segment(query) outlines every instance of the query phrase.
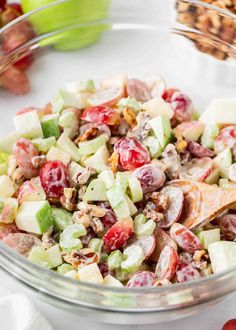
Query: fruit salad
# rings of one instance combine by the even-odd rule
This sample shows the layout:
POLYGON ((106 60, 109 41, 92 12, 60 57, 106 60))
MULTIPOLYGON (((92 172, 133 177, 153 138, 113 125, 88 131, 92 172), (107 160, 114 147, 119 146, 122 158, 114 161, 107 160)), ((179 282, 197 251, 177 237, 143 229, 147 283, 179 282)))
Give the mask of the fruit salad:
POLYGON ((189 96, 176 88, 169 88, 160 75, 152 74, 142 79, 129 79, 122 74, 102 80, 96 87, 93 80, 67 82, 44 108, 28 107, 20 110, 13 118, 15 131, 0 140, 0 237, 1 241, 36 264, 78 281, 118 287, 151 287, 166 286, 200 279, 236 266, 235 250, 236 224, 236 98, 214 99, 199 117, 189 96))

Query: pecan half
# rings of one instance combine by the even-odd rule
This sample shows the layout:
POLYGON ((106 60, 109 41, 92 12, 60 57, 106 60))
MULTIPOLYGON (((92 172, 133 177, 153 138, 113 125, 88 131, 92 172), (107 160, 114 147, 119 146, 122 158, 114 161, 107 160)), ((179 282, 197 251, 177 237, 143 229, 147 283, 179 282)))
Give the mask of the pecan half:
POLYGON ((119 157, 117 152, 113 152, 111 156, 108 161, 109 165, 110 165, 110 167, 114 174, 117 172, 118 164, 119 157))
POLYGON ((65 257, 64 255, 64 260, 69 263, 75 268, 81 268, 90 264, 99 262, 100 258, 99 254, 97 253, 93 250, 89 248, 84 248, 78 251, 72 251, 70 256, 66 255, 65 257))
POLYGON ((124 118, 128 125, 132 128, 136 126, 137 124, 136 116, 135 112, 132 109, 128 108, 123 110, 123 114, 124 118))
POLYGON ((46 157, 45 155, 42 155, 38 156, 32 157, 31 162, 34 167, 35 168, 37 169, 43 166, 46 161, 46 157))
POLYGON ((77 199, 78 196, 77 191, 75 188, 64 188, 64 192, 63 195, 60 199, 61 203, 65 209, 67 209, 69 211, 74 211, 76 207, 77 199))

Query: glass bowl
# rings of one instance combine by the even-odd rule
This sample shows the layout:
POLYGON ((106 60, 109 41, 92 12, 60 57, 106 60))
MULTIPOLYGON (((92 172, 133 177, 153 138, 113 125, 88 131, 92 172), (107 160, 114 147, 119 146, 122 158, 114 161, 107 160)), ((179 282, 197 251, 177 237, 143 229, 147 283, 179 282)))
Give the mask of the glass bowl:
MULTIPOLYGON (((34 26, 35 32, 28 40, 17 45, 15 49, 5 54, 0 53, 0 70, 1 78, 20 58, 33 54, 35 62, 27 72, 30 82, 30 92, 24 95, 14 95, 4 89, 0 90, 0 104, 2 112, 1 135, 4 136, 12 130, 12 117, 16 111, 26 106, 42 107, 54 97, 61 86, 68 81, 92 78, 96 81, 120 73, 127 73, 129 77, 142 77, 150 73, 157 72, 163 76, 170 87, 178 87, 184 91, 192 98, 197 110, 202 111, 211 100, 216 97, 235 96, 236 84, 236 44, 227 42, 217 33, 197 29, 196 25, 182 25, 176 11, 176 3, 172 1, 154 0, 139 1, 131 0, 122 1, 116 0, 66 0, 56 2, 36 10, 19 18, 0 30, 0 42, 2 46, 11 29, 20 29, 22 23, 27 21, 34 26), (194 44, 198 35, 209 45, 222 50, 222 43, 227 47, 228 56, 219 59, 197 49, 194 44), (51 24, 52 14, 55 20, 51 24)), ((0 266, 43 299, 64 309, 99 320, 106 322, 125 324, 143 324, 167 321, 191 315, 222 300, 236 289, 236 267, 221 274, 209 276, 198 281, 166 287, 143 289, 120 289, 88 284, 63 277, 53 272, 33 264, 0 242, 0 266)), ((214 14, 219 20, 227 18, 236 27, 236 16, 225 11, 199 1, 179 1, 179 5, 191 6, 190 15, 198 10, 206 14, 214 14)))

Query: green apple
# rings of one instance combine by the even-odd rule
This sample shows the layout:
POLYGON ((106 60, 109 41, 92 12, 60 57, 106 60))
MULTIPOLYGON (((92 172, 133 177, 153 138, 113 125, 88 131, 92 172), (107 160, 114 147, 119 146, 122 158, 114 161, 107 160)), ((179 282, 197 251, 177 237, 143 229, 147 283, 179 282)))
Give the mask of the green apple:
POLYGON ((70 155, 72 160, 76 162, 78 162, 80 159, 80 152, 78 148, 71 140, 66 133, 62 133, 58 140, 57 141, 57 147, 70 155))
POLYGON ((44 138, 46 138, 53 137, 58 138, 60 134, 58 123, 58 119, 59 115, 57 114, 52 114, 48 115, 45 115, 41 120, 41 124, 43 132, 44 138))
POLYGON ((55 145, 56 141, 55 137, 54 136, 44 139, 40 138, 38 139, 34 139, 31 141, 34 145, 38 151, 45 153, 47 153, 51 147, 55 145))
POLYGON ((1 152, 5 152, 11 154, 12 154, 13 150, 13 147, 16 141, 20 138, 20 135, 17 131, 13 132, 1 139, 0 140, 0 150, 1 152))
POLYGON ((212 243, 208 246, 208 250, 212 266, 213 272, 214 273, 218 273, 229 269, 236 265, 236 242, 226 241, 220 241, 212 243))
POLYGON ((107 201, 106 187, 102 179, 101 178, 97 178, 97 179, 92 180, 88 186, 84 196, 83 195, 83 200, 87 202, 90 201, 107 201))
POLYGON ((52 208, 52 214, 54 225, 54 227, 58 230, 63 230, 67 227, 73 224, 72 215, 73 214, 64 209, 60 208, 52 208))
POLYGON ((60 249, 59 244, 58 244, 46 250, 43 246, 37 246, 32 249, 28 257, 28 260, 42 267, 49 268, 49 269, 58 267, 58 266, 62 264, 63 262, 60 249))
POLYGON ((82 142, 79 142, 79 144, 80 154, 84 156, 90 155, 96 153, 97 150, 102 146, 106 145, 107 137, 106 133, 101 135, 91 140, 86 141, 82 142))
POLYGON ((223 178, 228 178, 228 174, 229 168, 232 163, 232 154, 230 149, 225 149, 225 150, 218 154, 213 160, 214 166, 219 169, 220 175, 223 178))
POLYGON ((52 213, 50 205, 47 201, 24 201, 21 205, 17 212, 15 220, 18 229, 28 232, 38 234, 42 234, 46 232, 53 224, 53 220, 52 213))
POLYGON ((218 228, 210 230, 202 231, 198 234, 198 236, 200 240, 203 244, 205 249, 208 249, 208 246, 212 243, 220 241, 220 229, 218 228))
POLYGON ((87 158, 84 162, 84 163, 86 166, 87 167, 91 167, 95 169, 99 173, 103 171, 108 170, 108 160, 110 156, 110 155, 106 146, 107 145, 103 145, 97 150, 95 154, 87 158))
POLYGON ((170 141, 172 133, 170 124, 170 120, 168 116, 166 115, 160 115, 150 120, 149 123, 154 132, 154 133, 158 140, 162 148, 164 148, 170 141))
MULTIPOLYGON (((50 32, 59 31, 54 34, 47 37, 41 42, 41 46, 53 45, 58 50, 64 51, 76 49, 87 46, 97 41, 100 36, 102 31, 108 27, 104 24, 99 24, 88 26, 78 27, 79 24, 84 24, 104 19, 108 16, 108 12, 110 0, 72 0, 70 1, 61 3, 56 6, 52 6, 32 15, 30 19, 38 34, 45 34, 50 32)), ((54 0, 22 0, 22 7, 25 14, 40 7, 54 2, 54 0)))
POLYGON ((43 138, 43 133, 41 125, 37 111, 33 111, 26 113, 13 117, 13 122, 16 130, 19 134, 21 137, 30 138, 28 139, 39 138, 43 138))

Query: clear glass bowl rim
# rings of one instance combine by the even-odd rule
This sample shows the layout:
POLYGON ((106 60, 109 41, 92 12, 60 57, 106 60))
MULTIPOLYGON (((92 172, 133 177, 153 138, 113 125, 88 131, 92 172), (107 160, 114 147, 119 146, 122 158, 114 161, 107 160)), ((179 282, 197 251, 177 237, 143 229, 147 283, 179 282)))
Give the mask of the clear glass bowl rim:
MULTIPOLYGON (((89 284, 85 282, 81 282, 67 277, 63 277, 57 273, 39 266, 30 262, 24 257, 20 255, 11 249, 1 242, 0 243, 0 251, 3 252, 2 258, 9 258, 9 261, 12 262, 17 261, 25 267, 33 270, 39 274, 44 274, 48 277, 54 278, 74 286, 76 288, 80 287, 86 289, 86 288, 91 289, 101 290, 104 292, 138 294, 142 293, 143 294, 166 293, 166 294, 173 293, 180 290, 184 290, 188 288, 198 287, 200 285, 206 284, 210 282, 219 280, 225 276, 236 276, 236 267, 232 267, 232 268, 226 271, 222 272, 218 274, 214 274, 191 282, 187 282, 182 284, 178 283, 167 287, 135 288, 128 288, 126 287, 122 288, 108 287, 100 285, 94 284, 89 284)), ((0 31, 0 35, 7 29, 15 25, 19 22, 29 17, 34 14, 42 11, 47 8, 71 1, 72 0, 60 0, 41 7, 35 10, 21 16, 12 22, 3 27, 0 31)), ((210 4, 197 0, 182 0, 185 2, 190 4, 202 6, 203 8, 213 10, 218 13, 231 18, 236 21, 236 15, 230 12, 210 4)), ((7 272, 8 270, 4 267, 7 272)))

